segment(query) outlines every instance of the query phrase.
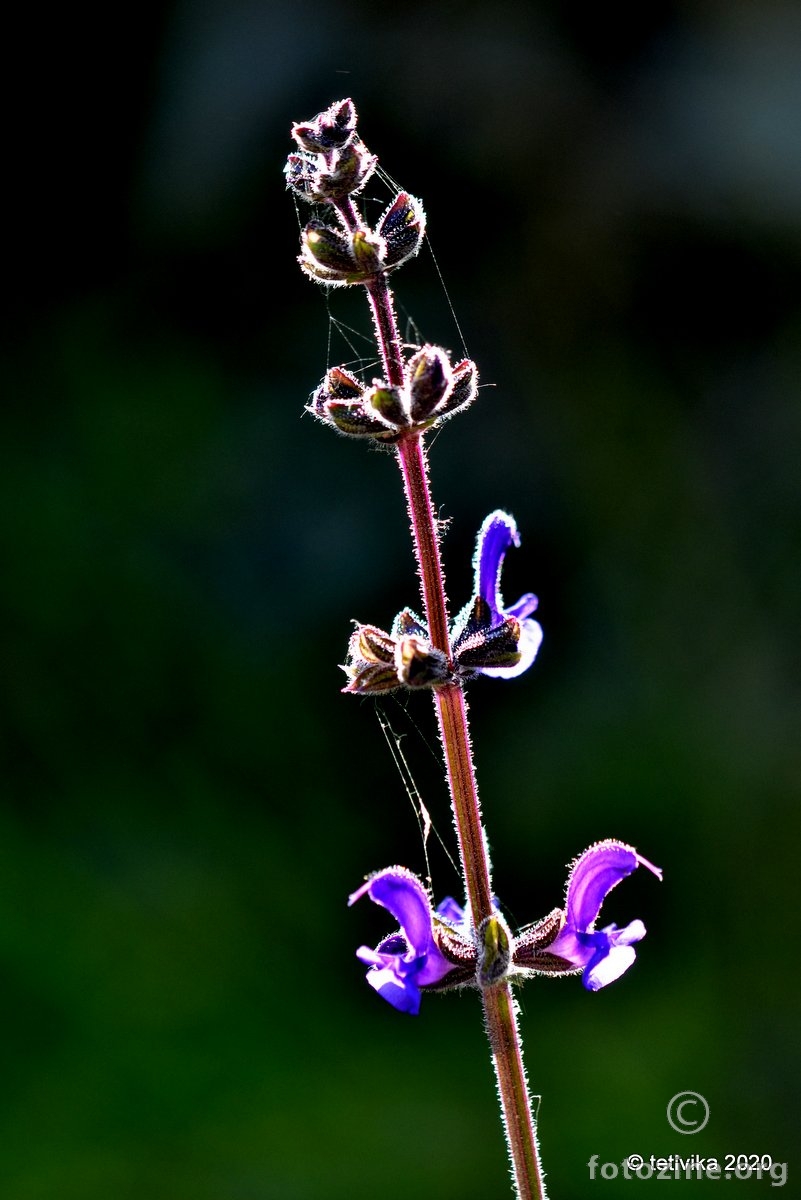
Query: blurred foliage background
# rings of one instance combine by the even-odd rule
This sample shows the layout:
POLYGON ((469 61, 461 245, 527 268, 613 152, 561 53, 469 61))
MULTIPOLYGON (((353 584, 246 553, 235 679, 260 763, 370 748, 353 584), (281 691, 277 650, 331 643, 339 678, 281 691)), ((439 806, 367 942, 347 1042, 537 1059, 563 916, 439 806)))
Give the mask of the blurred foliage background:
MULTIPOLYGON (((507 1195, 505 1156, 476 996, 429 997, 418 1020, 399 1016, 366 988, 354 948, 389 931, 379 909, 344 907, 366 872, 397 862, 426 871, 422 837, 372 704, 339 695, 351 618, 384 624, 418 596, 398 477, 389 457, 334 437, 301 413, 326 366, 360 353, 369 327, 361 296, 322 295, 296 269, 298 218, 281 176, 290 125, 347 94, 358 104, 363 136, 386 170, 427 203, 430 237, 462 334, 487 386, 470 412, 447 426, 432 448, 433 491, 450 525, 444 551, 453 608, 468 598, 473 537, 486 511, 501 505, 516 514, 524 544, 506 561, 506 597, 536 590, 546 639, 536 669, 513 683, 482 680, 471 689, 472 728, 499 894, 516 923, 537 919, 561 899, 566 863, 598 837, 620 836, 665 868, 663 886, 639 872, 608 901, 604 919, 648 924, 636 967, 609 991, 590 996, 576 980, 530 984, 521 995, 527 1059, 554 1197, 594 1196, 589 1156, 760 1153, 791 1165, 799 1122, 798 919, 798 668, 801 265, 801 20, 791 1, 666 3, 630 8, 516 1, 375 5, 362 0, 188 0, 120 10, 18 11, 8 31, 5 413, 2 459, 3 804, 0 813, 0 1003, 4 1016, 0 1191, 5 1200, 343 1200, 371 1196, 479 1200, 507 1195), (696 1138, 675 1135, 664 1117, 671 1096, 689 1088, 707 1097, 712 1119, 696 1138)), ((400 743, 438 832, 451 852, 454 840, 428 699, 378 705, 400 743)), ((395 277, 409 335, 461 349, 461 338, 428 249, 395 277)), ((435 893, 459 892, 447 854, 430 839, 435 893)))

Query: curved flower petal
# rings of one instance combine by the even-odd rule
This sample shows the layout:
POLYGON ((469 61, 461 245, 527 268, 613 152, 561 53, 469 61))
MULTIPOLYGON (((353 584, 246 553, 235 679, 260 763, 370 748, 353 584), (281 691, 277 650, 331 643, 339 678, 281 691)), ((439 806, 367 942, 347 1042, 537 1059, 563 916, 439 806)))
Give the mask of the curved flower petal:
POLYGON ((661 872, 645 860, 630 846, 610 839, 595 844, 582 854, 573 865, 568 881, 566 910, 567 922, 580 929, 589 929, 596 919, 605 898, 618 883, 630 874, 641 864, 646 866, 661 878, 661 872))
POLYGON ((474 594, 482 597, 489 606, 496 617, 503 611, 503 603, 500 591, 500 577, 502 565, 506 552, 512 545, 519 546, 520 539, 515 520, 509 515, 497 509, 486 517, 479 532, 474 560, 475 577, 474 594))
POLYGON ((364 945, 357 950, 357 957, 370 967, 366 980, 382 997, 401 1011, 417 1014, 420 1003, 420 987, 438 984, 455 966, 445 958, 435 942, 433 931, 433 916, 427 892, 418 878, 402 868, 390 868, 376 874, 349 897, 350 905, 366 894, 375 902, 386 908, 396 919, 401 927, 401 933, 395 933, 384 939, 374 951, 364 945))
POLYGON ((349 906, 367 893, 374 902, 386 908, 397 920, 411 949, 418 955, 427 953, 432 943, 431 920, 431 909, 427 893, 418 879, 401 868, 380 871, 349 897, 349 906))
POLYGON ((633 945, 645 936, 645 926, 639 919, 620 930, 614 923, 597 932, 593 927, 605 897, 624 878, 642 864, 661 879, 661 871, 624 843, 608 840, 591 847, 576 860, 569 876, 564 927, 548 947, 548 953, 572 963, 575 968, 584 968, 583 983, 588 990, 597 990, 618 978, 633 963, 635 956, 633 945))

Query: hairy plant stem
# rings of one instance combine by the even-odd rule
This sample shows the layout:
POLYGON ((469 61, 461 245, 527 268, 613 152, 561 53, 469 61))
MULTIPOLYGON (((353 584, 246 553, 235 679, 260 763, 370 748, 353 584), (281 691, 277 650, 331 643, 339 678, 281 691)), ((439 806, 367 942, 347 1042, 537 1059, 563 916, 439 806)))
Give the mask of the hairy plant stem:
MULTIPOLYGON (((516 1007, 508 981, 482 988, 485 1024, 492 1052, 507 1143, 518 1200, 545 1200, 544 1178, 522 1055, 522 1044, 516 1017, 516 1007)), ((461 684, 453 683, 434 689, 434 699, 444 753, 463 873, 474 930, 493 912, 490 868, 473 763, 464 693, 461 684)), ((426 457, 421 435, 413 435, 398 442, 397 449, 409 509, 427 619, 432 643, 451 659, 445 591, 436 526, 428 482, 426 457)))
MULTIPOLYGON (((485 1024, 492 1052, 509 1154, 518 1200, 545 1200, 546 1194, 537 1138, 522 1056, 522 1046, 510 984, 504 980, 482 990, 485 1024)), ((461 683, 455 682, 434 689, 434 700, 444 754, 464 881, 474 929, 492 913, 492 893, 489 861, 474 770, 465 699, 461 683)), ((453 662, 448 629, 449 622, 436 519, 431 497, 423 436, 412 431, 397 442, 396 451, 403 478, 426 617, 432 644, 453 662)), ((366 286, 387 383, 399 387, 403 381, 402 349, 392 297, 385 274, 374 277, 366 286)), ((347 218, 357 220, 352 208, 347 218)))
MULTIPOLYGON (((486 1030, 490 1044, 502 1111, 502 1118, 518 1200, 546 1200, 545 1185, 524 1066, 515 1004, 509 983, 504 980, 481 990, 486 1030)), ((461 683, 453 682, 435 689, 433 693, 453 810, 463 876, 474 929, 493 913, 490 867, 474 769, 465 698, 461 683)), ((437 527, 428 478, 427 459, 422 435, 415 431, 401 437, 395 447, 403 479, 427 623, 432 643, 452 664, 447 603, 437 527)), ((403 357, 392 293, 385 274, 380 273, 365 284, 386 381, 395 388, 403 385, 403 357)), ((335 205, 348 229, 353 230, 364 227, 349 197, 335 205)))

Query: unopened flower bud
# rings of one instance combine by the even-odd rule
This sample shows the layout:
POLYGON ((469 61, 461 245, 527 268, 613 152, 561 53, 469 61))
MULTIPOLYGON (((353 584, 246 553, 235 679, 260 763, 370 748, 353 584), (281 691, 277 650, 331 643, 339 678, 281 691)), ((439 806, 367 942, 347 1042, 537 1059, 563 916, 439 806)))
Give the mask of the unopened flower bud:
POLYGON ((497 983, 507 975, 510 959, 510 936, 504 922, 496 912, 482 922, 478 930, 478 941, 479 957, 477 973, 478 984, 482 987, 488 987, 497 983))
POLYGON ((306 409, 315 416, 344 434, 357 437, 369 437, 379 441, 393 441, 398 435, 398 426, 383 415, 380 404, 371 403, 377 390, 375 386, 366 393, 362 383, 341 367, 334 367, 329 370, 322 382, 312 395, 306 409))
POLYGON ((395 662, 398 678, 406 687, 413 688, 429 687, 445 682, 449 675, 446 656, 443 652, 431 646, 428 640, 413 634, 402 637, 397 643, 395 651, 395 662))
POLYGON ((323 153, 346 146, 355 133, 357 116, 352 100, 344 99, 333 103, 329 108, 320 113, 308 123, 297 123, 292 126, 292 135, 301 148, 309 152, 323 153))
POLYGON ((328 200, 338 200, 347 195, 356 194, 371 176, 377 164, 377 158, 369 153, 363 142, 357 138, 342 149, 332 154, 330 164, 326 170, 320 170, 317 179, 317 195, 311 199, 328 200))
POLYGON ((351 240, 351 247, 353 258, 357 265, 360 272, 360 282, 370 276, 378 273, 382 268, 382 264, 386 254, 386 244, 383 238, 377 235, 368 229, 359 229, 353 233, 351 240))
POLYGON ((367 390, 364 397, 365 408, 371 408, 382 417, 384 421, 398 427, 408 425, 409 421, 404 395, 400 389, 376 382, 373 387, 367 390))
POLYGON ((301 236, 302 252, 298 259, 304 272, 314 280, 334 285, 347 283, 354 272, 356 268, 351 248, 351 239, 341 230, 324 224, 318 221, 312 221, 304 229, 301 236))
POLYGON ((451 385, 452 374, 450 365, 446 352, 438 347, 426 345, 411 358, 406 366, 410 395, 410 412, 413 420, 420 421, 430 417, 441 403, 451 385))
POLYGON ((394 666, 388 666, 368 664, 362 664, 358 666, 347 666, 343 667, 349 677, 349 682, 342 692, 362 695, 386 693, 395 690, 401 685, 396 672, 394 666))
POLYGON ((358 655, 369 662, 389 664, 393 663, 395 655, 395 646, 394 639, 388 634, 376 627, 364 625, 359 625, 352 636, 350 652, 358 655))
POLYGON ((396 430, 380 420, 379 416, 369 414, 361 401, 351 403, 332 400, 325 405, 325 420, 341 433, 349 436, 374 438, 384 440, 396 437, 396 430))
POLYGON ((350 683, 342 690, 348 693, 363 694, 389 691, 399 687, 414 689, 437 686, 452 678, 445 654, 431 645, 426 629, 408 609, 396 617, 390 634, 374 626, 357 624, 348 644, 348 662, 343 666, 350 683))
POLYGON ((386 252, 385 267, 390 270, 400 265, 419 251, 425 232, 425 213, 421 202, 409 194, 401 191, 378 222, 377 231, 386 241, 386 252))
POLYGON ((359 229, 352 233, 313 220, 304 229, 301 236, 302 252, 298 259, 304 272, 314 280, 333 286, 353 285, 365 282, 381 271, 386 249, 384 239, 368 229, 359 229))
POLYGON ((333 367, 328 371, 319 391, 325 389, 326 397, 331 399, 350 400, 360 398, 363 394, 364 388, 361 382, 342 367, 333 367))
POLYGON ((369 415, 365 411, 362 399, 364 391, 363 385, 341 367, 334 367, 328 371, 325 377, 310 399, 307 410, 324 422, 333 425, 341 432, 354 436, 368 436, 386 429, 375 414, 369 415))
POLYGON ((316 156, 301 152, 302 153, 293 153, 288 156, 284 169, 287 185, 300 196, 305 199, 313 199, 313 182, 316 166, 316 156))
POLYGON ((374 626, 357 624, 349 641, 348 652, 348 662, 342 668, 349 677, 349 682, 343 691, 347 693, 364 694, 376 694, 395 690, 401 685, 394 662, 395 644, 390 635, 374 626))
POLYGON ((314 203, 328 203, 358 192, 373 172, 377 163, 376 157, 370 154, 360 139, 356 138, 340 150, 333 150, 326 156, 303 151, 288 155, 285 171, 288 186, 305 200, 314 203))

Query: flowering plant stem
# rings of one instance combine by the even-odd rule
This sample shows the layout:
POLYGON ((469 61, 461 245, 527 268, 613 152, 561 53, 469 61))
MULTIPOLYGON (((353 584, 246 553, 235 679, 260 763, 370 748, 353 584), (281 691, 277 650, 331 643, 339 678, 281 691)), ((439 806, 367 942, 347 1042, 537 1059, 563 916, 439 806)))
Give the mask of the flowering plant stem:
MULTIPOLYGON (((474 930, 493 912, 490 869, 475 776, 464 692, 461 683, 453 681, 433 690, 459 847, 461 866, 474 930)), ((505 980, 482 988, 485 1023, 491 1049, 502 1108, 505 1133, 518 1197, 522 1200, 544 1200, 546 1195, 533 1114, 526 1080, 515 1003, 509 983, 505 980)), ((416 430, 398 440, 396 447, 409 512, 426 617, 433 646, 452 660, 448 629, 448 614, 437 528, 428 480, 427 459, 422 435, 416 430)), ((366 284, 387 381, 393 384, 402 382, 401 347, 391 293, 384 274, 366 284)))
POLYGON ((474 402, 477 392, 478 368, 469 358, 452 365, 448 351, 432 345, 411 348, 401 343, 388 274, 418 253, 425 233, 425 213, 418 199, 400 190, 373 229, 366 224, 353 200, 378 164, 356 133, 356 107, 346 98, 291 130, 299 149, 286 160, 287 185, 302 199, 333 211, 335 225, 315 218, 302 229, 299 262, 306 276, 325 286, 363 286, 368 296, 383 376, 367 384, 343 367, 330 367, 306 407, 315 417, 347 436, 366 439, 392 450, 401 468, 425 613, 425 623, 407 608, 397 614, 390 631, 355 621, 344 669, 350 682, 342 691, 363 696, 402 688, 432 690, 458 842, 466 909, 449 896, 435 908, 428 887, 404 866, 375 871, 349 898, 350 905, 365 895, 394 915, 400 929, 373 948, 360 945, 355 955, 368 966, 367 983, 398 1011, 417 1014, 423 992, 475 985, 481 993, 517 1200, 545 1200, 546 1193, 510 978, 582 973, 584 987, 593 992, 618 979, 632 964, 646 930, 641 920, 595 928, 606 894, 641 865, 661 878, 661 871, 625 843, 612 839, 596 842, 571 864, 564 905, 512 936, 494 899, 471 748, 463 683, 477 675, 513 678, 532 666, 542 638, 535 594, 525 592, 514 604, 505 605, 500 589, 501 566, 509 547, 521 544, 515 520, 506 511, 494 510, 484 519, 477 538, 473 597, 450 623, 439 545, 439 529, 429 487, 425 434, 474 402))
MULTIPOLYGON (((482 988, 485 1024, 490 1044, 503 1113, 506 1138, 519 1200, 544 1200, 545 1190, 536 1132, 523 1064, 521 1039, 516 1017, 516 1005, 507 980, 482 988)), ((464 693, 461 684, 451 683, 435 689, 433 693, 443 748, 464 879, 474 930, 492 913, 490 870, 475 777, 464 693)), ((409 507, 426 614, 434 645, 450 656, 447 615, 438 540, 428 484, 425 450, 420 435, 399 441, 397 449, 409 507)))

